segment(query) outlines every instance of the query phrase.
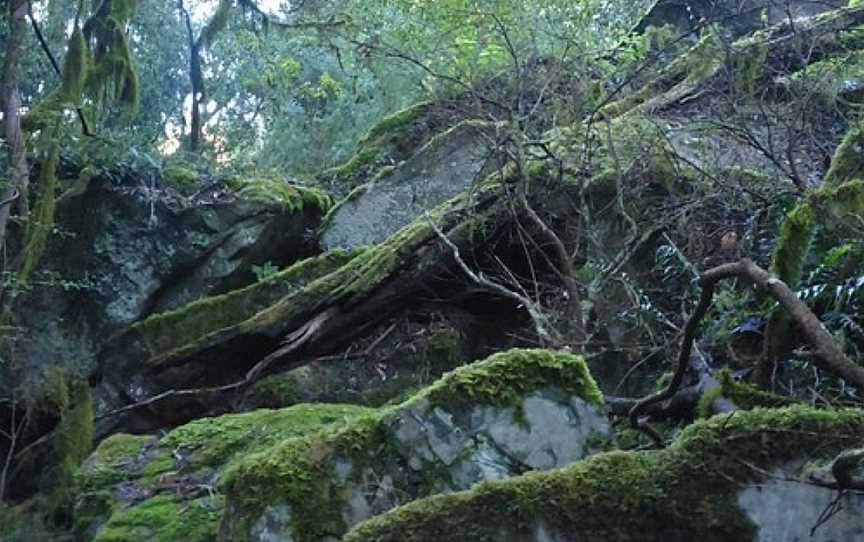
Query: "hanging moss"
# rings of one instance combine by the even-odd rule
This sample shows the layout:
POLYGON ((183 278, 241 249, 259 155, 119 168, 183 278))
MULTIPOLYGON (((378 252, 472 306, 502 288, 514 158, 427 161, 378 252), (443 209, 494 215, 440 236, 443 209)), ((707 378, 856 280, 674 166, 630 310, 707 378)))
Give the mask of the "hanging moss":
POLYGON ((125 30, 133 15, 137 4, 136 0, 104 0, 97 10, 85 22, 82 29, 83 37, 91 45, 88 49, 90 56, 87 60, 89 67, 84 86, 86 92, 95 103, 103 105, 111 101, 116 102, 128 112, 134 112, 138 104, 139 85, 131 52, 125 30))
POLYGON ((772 258, 771 272, 793 288, 798 284, 803 270, 804 262, 808 253, 812 240, 814 224, 814 213, 810 200, 805 200, 790 211, 781 225, 772 258))
POLYGON ((86 78, 87 58, 86 59, 87 47, 83 33, 80 28, 76 26, 69 40, 62 72, 62 95, 64 100, 73 104, 79 104, 81 100, 81 95, 83 91, 86 78))
POLYGON ((24 262, 18 279, 23 283, 27 281, 38 266, 45 251, 49 237, 54 227, 57 182, 56 177, 56 171, 59 160, 59 146, 58 142, 53 142, 50 146, 46 160, 42 162, 38 186, 38 200, 34 209, 30 215, 25 237, 24 262))
POLYGON ((201 44, 206 48, 212 46, 218 34, 227 27, 229 20, 230 14, 234 4, 234 0, 220 0, 219 4, 214 14, 210 19, 202 30, 199 39, 201 44))
POLYGON ((829 169, 823 181, 823 185, 836 186, 857 176, 864 172, 864 128, 860 125, 855 125, 845 134, 840 144, 833 155, 829 169))
MULTIPOLYGON (((826 183, 816 191, 812 192, 791 211, 787 215, 781 227, 772 257, 771 272, 791 288, 795 289, 800 281, 816 228, 820 224, 830 227, 833 222, 841 223, 864 213, 864 180, 854 180, 838 186, 826 183)), ((776 311, 771 316, 766 327, 766 335, 769 359, 780 360, 794 345, 790 316, 784 311, 776 311)), ((838 149, 836 156, 848 151, 838 149)))
POLYGON ((754 43, 746 52, 746 54, 739 54, 734 56, 732 61, 733 65, 734 87, 737 93, 744 97, 751 96, 756 89, 766 60, 768 55, 768 48, 766 44, 762 43, 754 43))
POLYGON ((51 397, 61 404, 59 412, 60 419, 53 436, 53 466, 43 474, 43 486, 50 491, 45 504, 46 512, 53 517, 61 517, 70 514, 74 501, 74 474, 92 450, 94 434, 94 419, 93 402, 89 384, 85 381, 77 379, 69 381, 63 374, 56 372, 51 397))

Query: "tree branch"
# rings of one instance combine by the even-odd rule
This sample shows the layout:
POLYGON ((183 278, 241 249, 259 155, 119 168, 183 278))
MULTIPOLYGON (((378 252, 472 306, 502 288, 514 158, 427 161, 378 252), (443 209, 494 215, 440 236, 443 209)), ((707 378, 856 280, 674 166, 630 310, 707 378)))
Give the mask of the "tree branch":
POLYGON ((644 431, 660 445, 656 432, 642 424, 639 417, 649 406, 673 397, 683 381, 699 326, 711 305, 716 284, 723 279, 736 278, 747 280, 773 298, 787 311, 802 333, 815 349, 813 359, 816 366, 864 390, 864 368, 851 361, 837 346, 834 340, 816 316, 784 282, 774 277, 748 258, 735 262, 721 265, 704 272, 698 281, 702 289, 699 303, 686 324, 675 372, 671 381, 665 389, 638 401, 629 413, 631 426, 644 431))

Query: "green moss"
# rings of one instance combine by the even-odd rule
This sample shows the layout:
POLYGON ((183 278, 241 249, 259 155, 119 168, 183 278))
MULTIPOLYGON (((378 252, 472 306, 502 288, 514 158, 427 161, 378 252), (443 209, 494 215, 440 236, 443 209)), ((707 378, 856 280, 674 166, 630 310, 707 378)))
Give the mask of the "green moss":
POLYGON ((483 483, 468 491, 419 500, 362 523, 344 537, 345 542, 376 541, 422 542, 444 540, 488 541, 529 537, 540 521, 548 529, 579 539, 627 541, 656 541, 694 539, 710 541, 749 540, 756 536, 755 528, 738 508, 735 495, 742 484, 763 478, 760 469, 802 457, 828 456, 856 441, 864 425, 864 414, 859 410, 828 411, 796 406, 776 410, 757 409, 698 422, 685 429, 670 448, 657 452, 612 452, 594 456, 561 470, 533 473, 501 481, 483 483))
POLYGON ((864 127, 856 124, 847 131, 833 155, 829 169, 823 181, 823 185, 832 186, 837 186, 861 174, 864 169, 864 127))
POLYGON ((358 406, 317 404, 296 406, 280 410, 264 410, 200 419, 175 429, 160 439, 146 436, 114 435, 102 442, 78 473, 76 486, 79 494, 75 517, 75 531, 81 533, 99 533, 96 541, 128 540, 213 540, 223 506, 223 498, 217 490, 205 499, 192 497, 200 494, 209 480, 216 479, 236 461, 288 439, 314 433, 327 426, 337 427, 352 419, 368 415, 371 411, 358 406), (130 508, 121 499, 123 494, 147 496, 144 501, 130 508), (167 487, 174 495, 162 494, 165 478, 179 481, 176 488, 167 487), (121 485, 123 490, 114 494, 121 485))
POLYGON ((245 199, 267 203, 275 203, 293 212, 300 212, 307 208, 313 208, 318 210, 324 215, 333 205, 333 200, 326 192, 319 188, 292 184, 280 178, 264 176, 247 178, 236 178, 226 181, 231 188, 237 191, 240 196, 245 199))
POLYGON ((195 170, 180 166, 169 166, 161 171, 162 182, 175 189, 182 194, 187 195, 191 195, 201 188, 201 179, 199 174, 195 170))
POLYGON ((772 258, 771 272, 792 287, 796 287, 801 277, 805 260, 811 244, 814 225, 814 212, 810 201, 804 201, 790 211, 781 225, 772 258))
POLYGON ((716 374, 716 378, 720 384, 701 397, 697 406, 697 412, 700 417, 707 418, 713 414, 712 407, 713 400, 723 397, 733 402, 739 409, 750 410, 759 407, 774 408, 798 404, 799 402, 790 398, 763 391, 750 384, 736 380, 729 369, 723 369, 716 374))
POLYGON ((566 390, 572 390, 587 401, 602 407, 604 403, 603 396, 582 357, 568 352, 556 352, 545 350, 516 349, 493 355, 485 360, 461 367, 445 375, 413 399, 429 399, 432 403, 452 405, 462 403, 512 406, 518 403, 529 393, 552 383, 566 390))
POLYGON ((419 119, 429 111, 433 104, 429 102, 421 102, 385 117, 358 141, 357 151, 343 164, 325 171, 321 177, 334 179, 339 184, 350 187, 357 186, 363 179, 379 166, 382 161, 404 137, 405 129, 419 119))
POLYGON ((759 82, 768 53, 768 47, 763 43, 756 43, 747 49, 746 54, 738 54, 733 57, 733 67, 734 87, 736 92, 746 97, 751 96, 757 88, 757 83, 759 82))
POLYGON ((104 526, 99 531, 93 542, 174 542, 178 541, 193 542, 211 542, 217 538, 218 517, 222 509, 221 499, 217 497, 212 499, 204 498, 188 501, 180 499, 172 495, 158 495, 137 505, 115 512, 104 526))
POLYGON ((327 171, 325 174, 333 177, 337 182, 351 186, 355 185, 359 176, 368 172, 381 158, 384 154, 384 150, 380 148, 373 147, 369 148, 360 148, 354 155, 341 165, 327 171))
POLYGON ((160 446, 193 454, 192 461, 197 465, 219 466, 225 464, 229 458, 242 454, 252 448, 261 448, 289 438, 315 431, 326 425, 340 423, 364 413, 366 409, 352 405, 302 404, 279 410, 262 409, 240 414, 230 414, 212 418, 204 418, 189 423, 171 431, 162 439, 160 446))
POLYGON ((25 234, 24 261, 18 279, 22 283, 27 282, 40 263, 45 251, 50 237, 54 229, 55 219, 57 181, 56 176, 56 171, 59 161, 59 142, 53 141, 50 145, 47 157, 41 164, 38 186, 38 199, 29 218, 25 234))
POLYGON ((365 145, 382 137, 399 137, 402 129, 411 124, 430 110, 433 105, 432 102, 422 102, 408 107, 387 116, 371 129, 359 142, 361 146, 365 145))
POLYGON ((175 310, 155 315, 130 327, 128 335, 139 339, 150 357, 157 357, 170 352, 186 344, 192 343, 208 334, 238 323, 252 316, 285 295, 300 290, 320 276, 326 275, 350 261, 360 251, 336 251, 304 260, 247 287, 220 295, 203 298, 175 310))
POLYGON ((114 434, 101 442, 97 448, 84 462, 76 475, 77 482, 81 489, 88 490, 109 485, 120 481, 128 477, 129 470, 143 449, 149 444, 156 442, 154 437, 143 435, 114 434))
MULTIPOLYGON (((855 179, 836 186, 826 180, 820 188, 811 192, 787 214, 781 226, 772 256, 770 271, 794 289, 798 286, 809 254, 815 231, 818 225, 833 227, 834 223, 854 222, 864 210, 864 181, 855 179)), ((782 311, 777 311, 770 318, 765 331, 772 359, 778 360, 793 344, 789 315, 782 311)), ((838 149, 835 158, 845 152, 838 149)))
POLYGON ((80 28, 76 25, 70 37, 64 62, 62 72, 62 95, 65 101, 74 104, 80 103, 86 77, 87 48, 83 34, 80 28))

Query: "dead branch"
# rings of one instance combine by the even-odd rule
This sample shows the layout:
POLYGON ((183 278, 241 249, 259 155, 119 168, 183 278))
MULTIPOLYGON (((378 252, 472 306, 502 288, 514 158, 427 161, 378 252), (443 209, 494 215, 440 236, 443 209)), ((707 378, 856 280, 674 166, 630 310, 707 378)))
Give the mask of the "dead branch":
POLYGON ((658 434, 639 419, 649 406, 672 398, 679 389, 688 366, 693 346, 700 324, 711 305, 716 284, 722 280, 730 278, 739 278, 750 282, 773 298, 787 311, 802 333, 815 349, 813 360, 817 367, 830 373, 859 388, 864 390, 864 369, 853 362, 837 347, 833 338, 815 315, 784 282, 771 275, 752 261, 746 258, 736 262, 720 265, 704 272, 698 280, 702 290, 698 304, 686 324, 675 372, 669 385, 663 390, 640 400, 634 405, 629 414, 631 426, 648 434, 657 444, 661 444, 658 434))

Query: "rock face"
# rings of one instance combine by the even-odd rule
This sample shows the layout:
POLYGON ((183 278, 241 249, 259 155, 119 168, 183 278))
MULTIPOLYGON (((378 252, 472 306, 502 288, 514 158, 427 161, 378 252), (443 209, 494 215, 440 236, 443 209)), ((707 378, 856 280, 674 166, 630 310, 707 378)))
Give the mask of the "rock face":
POLYGON ((261 453, 250 455, 227 472, 224 483, 227 502, 220 532, 221 540, 292 541, 335 540, 356 523, 412 500, 431 494, 465 489, 480 481, 502 479, 527 471, 559 467, 589 455, 600 442, 610 437, 610 426, 601 411, 600 393, 579 356, 532 350, 514 350, 456 370, 400 406, 381 410, 340 430, 311 439, 289 440, 261 453))
POLYGON ((136 185, 129 186, 100 176, 89 181, 84 192, 61 200, 56 219, 60 232, 51 239, 40 280, 49 281, 50 286, 37 288, 20 302, 20 323, 34 340, 25 342, 21 356, 31 367, 33 376, 50 367, 62 366, 73 374, 87 376, 93 368, 96 355, 105 339, 123 327, 153 312, 179 306, 216 288, 242 265, 248 265, 245 258, 261 236, 278 226, 279 240, 271 243, 270 253, 256 254, 277 264, 310 253, 303 239, 303 230, 314 228, 325 210, 311 205, 291 209, 272 204, 233 199, 212 203, 179 207, 160 197, 158 190, 136 185))
POLYGON ((411 542, 449 540, 476 540, 550 542, 604 541, 791 541, 818 540, 823 542, 860 539, 864 499, 853 496, 842 501, 849 511, 830 519, 811 535, 811 531, 837 492, 812 485, 800 466, 828 458, 857 441, 864 422, 864 415, 858 410, 822 411, 798 405, 782 409, 762 409, 719 416, 687 427, 670 447, 658 452, 611 452, 599 454, 559 470, 534 473, 476 486, 470 491, 422 499, 362 523, 344 537, 345 542, 411 542), (770 430, 771 439, 758 438, 770 430))
POLYGON ((482 137, 483 124, 464 122, 435 137, 409 158, 394 167, 384 169, 371 181, 352 192, 327 218, 321 234, 321 243, 324 249, 347 249, 381 242, 404 226, 438 205, 462 192, 480 178, 489 163, 490 154, 482 137))
POLYGON ((864 540, 864 496, 851 492, 840 497, 835 490, 799 482, 807 479, 805 467, 800 461, 774 467, 767 480, 746 487, 737 494, 738 504, 750 520, 759 527, 757 542, 803 542, 807 541, 826 542, 864 540), (828 519, 822 516, 829 510, 835 511, 828 519))

